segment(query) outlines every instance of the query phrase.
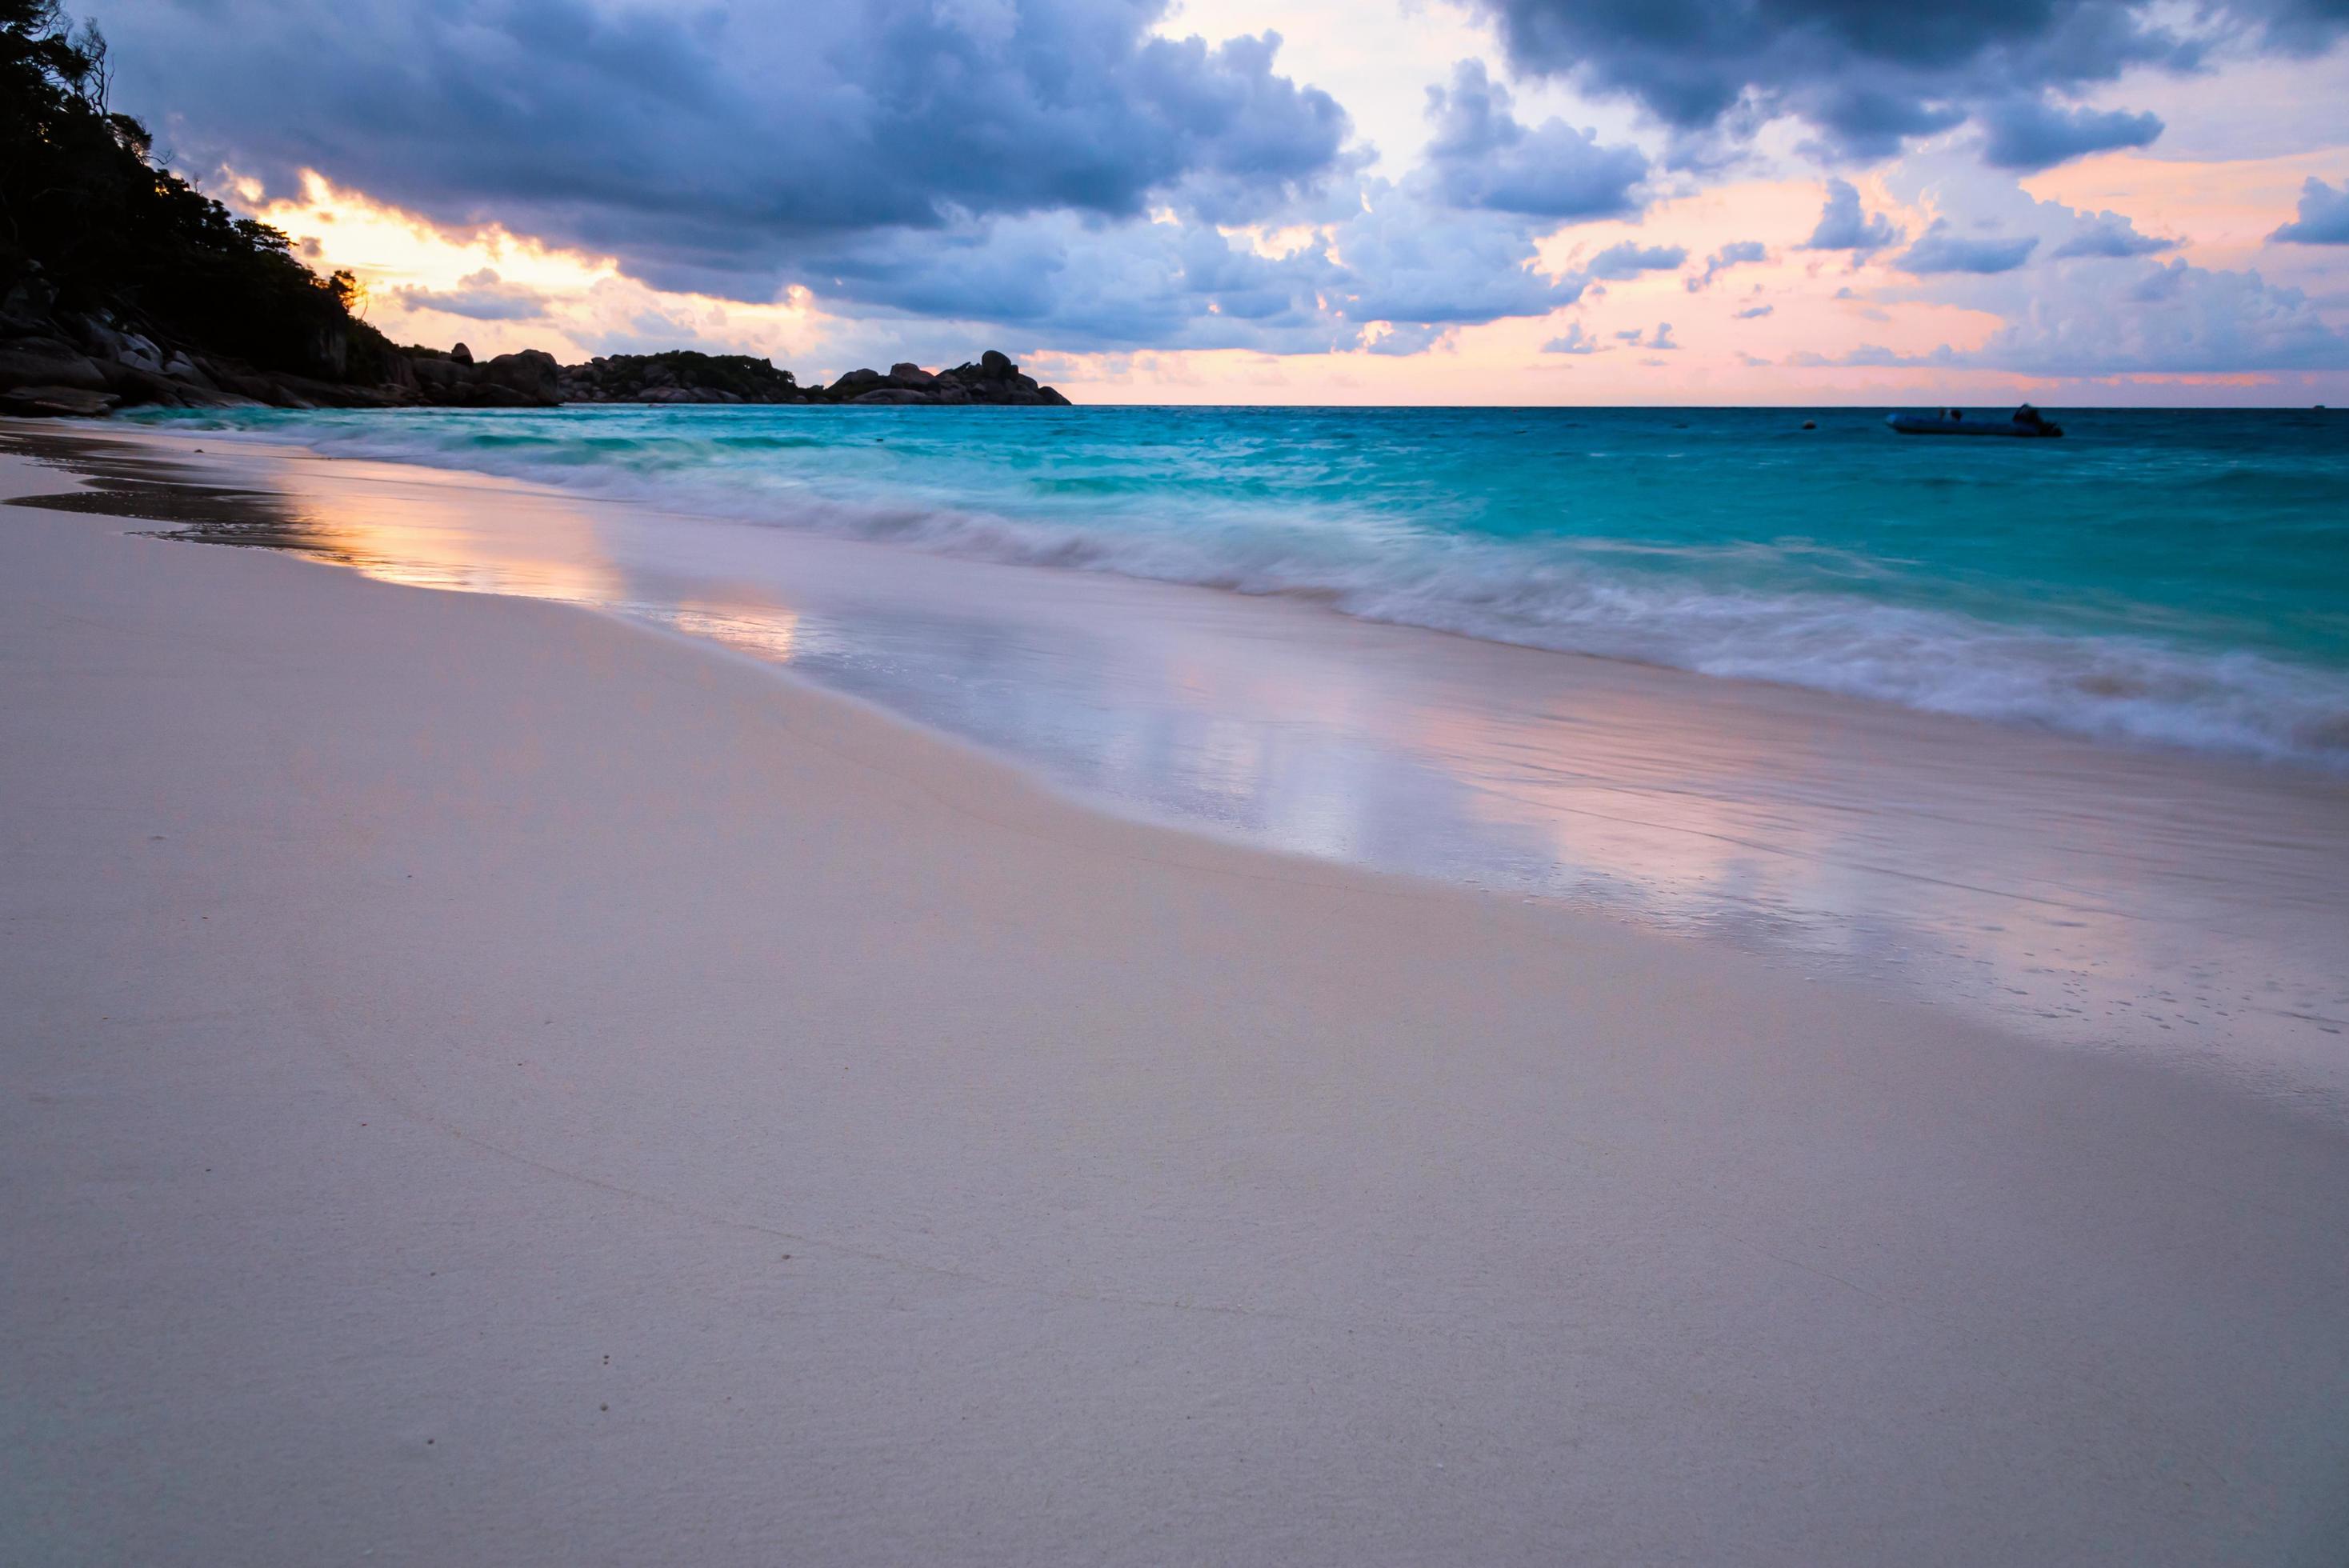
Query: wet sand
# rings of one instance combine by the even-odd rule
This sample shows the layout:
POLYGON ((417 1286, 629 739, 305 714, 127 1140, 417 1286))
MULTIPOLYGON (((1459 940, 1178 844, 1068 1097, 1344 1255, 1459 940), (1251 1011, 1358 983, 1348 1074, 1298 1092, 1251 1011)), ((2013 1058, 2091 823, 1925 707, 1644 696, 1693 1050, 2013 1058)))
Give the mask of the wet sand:
MULTIPOLYGON (((144 539, 99 516, 0 511, 0 790, 6 814, 0 983, 12 1083, 0 1117, 11 1260, 0 1302, 0 1522, 26 1562, 1227 1562, 2337 1563, 2349 1522, 2349 1144, 2333 1125, 2211 1079, 2031 1042, 1907 999, 1575 911, 1263 851, 1088 810, 990 758, 771 671, 564 605, 394 587, 282 555, 144 539)), ((11 492, 57 488, 11 459, 11 492)))
POLYGON ((804 529, 712 519, 471 473, 316 454, 225 432, 113 424, 94 451, 51 451, 76 507, 129 511, 187 537, 293 551, 393 583, 544 599, 590 607, 759 661, 1014 760, 1088 804, 1260 847, 1541 900, 1763 954, 1800 974, 1870 985, 2053 1044, 2198 1070, 2349 1130, 2349 779, 2307 769, 2098 742, 1775 685, 1513 646, 1349 618, 1311 601, 1234 594, 1099 573, 958 560, 804 529))

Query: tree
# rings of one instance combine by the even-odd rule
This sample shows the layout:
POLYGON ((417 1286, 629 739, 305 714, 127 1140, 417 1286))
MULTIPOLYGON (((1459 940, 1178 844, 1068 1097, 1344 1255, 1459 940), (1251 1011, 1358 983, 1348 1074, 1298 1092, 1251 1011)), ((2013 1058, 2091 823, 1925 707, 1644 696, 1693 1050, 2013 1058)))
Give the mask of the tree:
POLYGON ((0 293, 36 266, 69 312, 112 311, 153 336, 278 369, 334 378, 380 379, 388 362, 388 343, 351 314, 358 285, 347 273, 323 280, 295 255, 288 236, 268 225, 235 215, 154 160, 151 134, 139 119, 110 108, 112 73, 107 41, 94 21, 78 26, 55 0, 0 0, 0 293))

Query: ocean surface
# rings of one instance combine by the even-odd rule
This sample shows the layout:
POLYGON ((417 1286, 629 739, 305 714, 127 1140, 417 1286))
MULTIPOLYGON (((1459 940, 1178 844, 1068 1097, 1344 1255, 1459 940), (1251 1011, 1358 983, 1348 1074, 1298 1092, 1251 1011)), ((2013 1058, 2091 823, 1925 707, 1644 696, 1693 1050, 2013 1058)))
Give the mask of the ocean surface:
MULTIPOLYGON (((2062 442, 1901 438, 1868 411, 695 409, 150 415, 143 443, 236 502, 191 538, 289 549, 401 584, 566 602, 726 649, 985 749, 1105 809, 1313 859, 1452 882, 1732 945, 1818 977, 1887 985, 2063 1047, 2122 1051, 2205 1068, 2349 1126, 2349 424, 2338 414, 2064 412, 2062 442)), ((172 520, 129 491, 94 500, 94 510, 172 520)))
POLYGON ((1895 437, 1870 410, 1083 408, 1066 410, 693 408, 150 415, 149 423, 268 436, 332 454, 460 469, 739 523, 889 542, 944 554, 1304 597, 1361 619, 1795 686, 2107 740, 2250 757, 2329 770, 2349 769, 2349 412, 2054 410, 2069 432, 2062 441, 1970 441, 1895 437))

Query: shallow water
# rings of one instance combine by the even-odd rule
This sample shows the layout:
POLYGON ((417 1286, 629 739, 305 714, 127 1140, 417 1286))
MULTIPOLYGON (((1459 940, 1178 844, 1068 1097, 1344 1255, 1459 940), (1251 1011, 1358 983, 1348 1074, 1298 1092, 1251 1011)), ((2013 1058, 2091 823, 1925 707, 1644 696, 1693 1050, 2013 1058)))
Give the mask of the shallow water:
POLYGON ((1014 758, 1091 800, 1281 850, 1552 900, 1763 953, 1816 975, 1889 985, 2068 1047, 2150 1054, 2209 1068, 2334 1118, 2349 1101, 2349 784, 2333 771, 2088 740, 1803 690, 1384 625, 1294 597, 1254 597, 1092 573, 983 562, 397 465, 233 452, 208 436, 211 465, 276 500, 263 538, 398 582, 577 602, 719 645, 1014 758))
POLYGON ((781 531, 878 540, 953 555, 1310 597, 1354 616, 1807 687, 2072 733, 2349 769, 2349 415, 2302 410, 2056 410, 2070 434, 2061 441, 1969 441, 1894 437, 1875 411, 1162 408, 1001 409, 619 408, 502 412, 253 412, 149 416, 158 427, 270 435, 325 451, 464 469, 781 531))

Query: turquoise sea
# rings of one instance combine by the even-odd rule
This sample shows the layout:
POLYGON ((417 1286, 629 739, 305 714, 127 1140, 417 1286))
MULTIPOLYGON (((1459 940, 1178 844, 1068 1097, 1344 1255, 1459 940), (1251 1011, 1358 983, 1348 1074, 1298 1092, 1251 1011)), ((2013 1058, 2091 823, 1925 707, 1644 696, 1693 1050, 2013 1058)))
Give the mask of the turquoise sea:
POLYGON ((2313 411, 2054 412, 2070 433, 2060 442, 1900 438, 1873 410, 688 409, 148 415, 157 454, 203 449, 181 472, 246 499, 190 538, 287 549, 398 584, 564 602, 753 661, 983 750, 1104 810, 1301 856, 1585 909, 1954 1006, 2006 1030, 2212 1068, 2349 1126, 2349 418, 2313 411))
POLYGON ((499 412, 248 412, 153 417, 171 427, 232 428, 347 455, 471 469, 744 523, 886 541, 930 552, 1311 598, 1356 617, 1813 688, 2103 738, 2349 768, 2349 414, 2308 410, 2051 410, 2070 432, 2063 441, 1964 441, 1893 436, 1878 409, 1746 410, 1102 407, 1060 410, 683 407, 499 412))

